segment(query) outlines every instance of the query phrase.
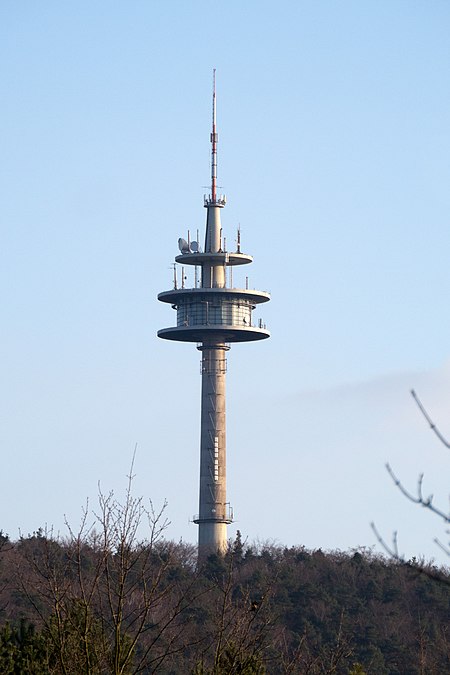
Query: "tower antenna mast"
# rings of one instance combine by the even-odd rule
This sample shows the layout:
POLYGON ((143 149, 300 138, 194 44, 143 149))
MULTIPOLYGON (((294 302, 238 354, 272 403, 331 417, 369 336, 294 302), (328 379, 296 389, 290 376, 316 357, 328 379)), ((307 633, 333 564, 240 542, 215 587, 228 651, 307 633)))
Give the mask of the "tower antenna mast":
POLYGON ((213 86, 212 109, 212 126, 211 141, 212 149, 211 172, 211 195, 213 204, 216 200, 217 166, 217 149, 218 135, 216 131, 216 86, 215 82, 216 76, 216 69, 213 69, 213 86))
POLYGON ((252 257, 240 251, 240 233, 237 252, 226 252, 225 241, 222 237, 221 212, 225 205, 225 195, 217 195, 217 148, 215 70, 213 70, 212 124, 211 137, 212 154, 211 169, 211 193, 204 196, 204 206, 207 210, 204 252, 198 249, 198 234, 195 248, 189 241, 179 238, 180 253, 174 260, 182 266, 181 288, 174 277, 174 289, 159 293, 158 299, 171 305, 177 312, 176 326, 160 329, 157 334, 164 339, 197 343, 197 348, 202 354, 201 369, 200 470, 199 493, 199 509, 193 520, 199 527, 198 546, 199 558, 204 559, 211 553, 225 554, 228 545, 227 527, 233 520, 233 513, 226 492, 226 354, 233 342, 250 342, 268 338, 270 334, 260 318, 256 324, 251 315, 256 306, 271 300, 267 292, 247 288, 236 288, 227 285, 227 268, 252 263, 252 257), (186 288, 184 281, 184 268, 190 265, 201 270, 200 286, 195 282, 194 288, 186 288))

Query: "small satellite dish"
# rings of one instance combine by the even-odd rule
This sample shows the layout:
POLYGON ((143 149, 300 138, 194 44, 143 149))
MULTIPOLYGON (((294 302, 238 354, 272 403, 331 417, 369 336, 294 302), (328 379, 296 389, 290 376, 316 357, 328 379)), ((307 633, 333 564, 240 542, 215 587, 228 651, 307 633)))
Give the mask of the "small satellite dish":
POLYGON ((191 244, 191 250, 194 254, 195 253, 199 252, 199 245, 197 241, 192 241, 191 244))
POLYGON ((183 238, 179 238, 178 241, 178 246, 181 253, 184 254, 190 253, 190 248, 188 242, 183 238))

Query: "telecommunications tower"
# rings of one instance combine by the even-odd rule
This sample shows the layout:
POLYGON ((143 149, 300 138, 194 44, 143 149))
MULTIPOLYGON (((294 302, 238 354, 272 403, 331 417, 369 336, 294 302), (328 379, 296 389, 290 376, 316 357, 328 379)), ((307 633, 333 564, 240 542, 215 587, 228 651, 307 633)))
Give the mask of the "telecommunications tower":
POLYGON ((205 243, 203 252, 198 240, 191 241, 189 231, 186 239, 180 238, 178 242, 180 253, 174 260, 181 266, 181 282, 179 282, 175 264, 173 289, 159 294, 158 299, 171 305, 177 311, 177 326, 158 330, 158 336, 164 339, 197 343, 197 348, 202 352, 201 371, 202 376, 199 512, 193 519, 199 526, 199 555, 225 551, 227 546, 227 525, 233 521, 233 513, 226 496, 226 443, 225 398, 226 353, 233 342, 249 342, 267 338, 271 335, 260 318, 256 325, 251 314, 257 305, 271 300, 269 293, 249 289, 247 276, 244 288, 233 287, 232 267, 252 263, 252 256, 241 252, 240 233, 238 229, 235 252, 228 252, 222 235, 221 210, 226 204, 225 195, 217 194, 217 149, 215 73, 214 69, 213 88, 211 145, 211 193, 204 196, 204 205, 207 210, 205 243), (194 280, 190 288, 186 281, 185 266, 194 266, 194 280))

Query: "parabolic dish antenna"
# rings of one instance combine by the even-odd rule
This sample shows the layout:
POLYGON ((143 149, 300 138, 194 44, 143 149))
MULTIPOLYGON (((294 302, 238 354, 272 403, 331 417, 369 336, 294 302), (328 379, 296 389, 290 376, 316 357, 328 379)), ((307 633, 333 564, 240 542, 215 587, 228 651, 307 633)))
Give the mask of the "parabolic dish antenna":
POLYGON ((188 242, 183 238, 179 238, 178 241, 178 245, 179 249, 182 254, 190 253, 190 248, 188 242))
POLYGON ((197 241, 192 241, 191 244, 191 250, 194 254, 195 253, 199 252, 199 245, 197 241))

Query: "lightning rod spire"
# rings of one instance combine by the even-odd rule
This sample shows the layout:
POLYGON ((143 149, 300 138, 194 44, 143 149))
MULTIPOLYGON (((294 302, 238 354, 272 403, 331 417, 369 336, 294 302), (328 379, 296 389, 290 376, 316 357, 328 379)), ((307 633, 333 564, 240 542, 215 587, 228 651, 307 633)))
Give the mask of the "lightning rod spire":
POLYGON ((210 137, 211 139, 212 150, 211 171, 211 196, 213 204, 216 200, 217 166, 217 149, 218 135, 216 131, 216 82, 215 84, 216 76, 216 70, 214 67, 213 72, 213 86, 212 109, 212 132, 210 137))

